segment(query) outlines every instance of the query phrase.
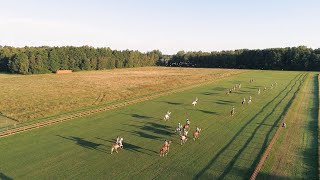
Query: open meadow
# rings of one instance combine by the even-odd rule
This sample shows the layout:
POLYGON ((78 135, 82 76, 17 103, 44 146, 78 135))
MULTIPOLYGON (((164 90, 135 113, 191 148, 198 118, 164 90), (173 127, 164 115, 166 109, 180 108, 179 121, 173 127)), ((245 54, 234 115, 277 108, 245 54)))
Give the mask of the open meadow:
MULTIPOLYGON (((229 73, 239 73, 209 84, 154 99, 133 104, 124 107, 79 118, 0 139, 0 168, 1 178, 25 179, 172 179, 248 179, 253 171, 266 147, 294 101, 301 93, 307 91, 311 93, 304 97, 306 101, 313 96, 315 83, 313 73, 281 71, 262 71, 258 70, 246 71, 236 71, 230 70, 229 73), (180 145, 180 135, 174 132, 178 123, 185 124, 187 118, 191 120, 188 138, 186 144, 180 145), (124 148, 117 153, 110 154, 111 146, 118 135, 124 138, 124 148), (172 140, 169 153, 163 157, 159 157, 159 151, 163 144, 165 139, 172 140), (197 126, 203 128, 198 139, 193 141, 192 136, 197 126), (227 96, 226 90, 241 82, 241 89, 237 89, 227 96), (172 113, 168 121, 163 120, 164 115, 169 109, 172 113), (199 99, 197 106, 191 106, 192 101, 197 97, 199 99), (235 113, 231 117, 230 112, 234 105, 235 113), (252 96, 252 102, 248 105, 249 96, 252 96), (242 104, 243 98, 247 99, 246 103, 242 104), (254 77, 253 83, 248 81, 254 77), (261 93, 257 95, 260 87, 261 93)), ((170 87, 164 79, 171 73, 177 73, 177 79, 169 82, 174 86, 186 81, 189 83, 212 80, 216 75, 215 71, 224 74, 226 70, 182 69, 173 69, 168 70, 164 68, 160 73, 164 75, 156 79, 150 78, 146 84, 151 83, 156 90, 164 85, 163 89, 170 87), (195 77, 186 74, 193 72, 195 77), (180 82, 172 83, 179 79, 180 82), (204 72, 197 74, 200 70, 204 72)), ((270 170, 274 168, 270 164, 266 170, 262 170, 260 175, 266 177, 271 172, 273 178, 318 178, 317 172, 308 164, 316 165, 319 157, 313 158, 317 150, 314 139, 314 134, 308 133, 303 142, 299 142, 296 148, 305 144, 309 154, 313 157, 301 162, 299 176, 289 169, 285 174, 274 173, 270 170), (308 172, 310 176, 305 176, 304 172, 308 172)), ((92 91, 91 97, 97 98, 97 94, 104 92, 106 97, 110 95, 107 91, 102 88, 110 85, 101 85, 97 82, 98 90, 94 90, 85 79, 82 84, 92 91)), ((140 77, 139 74, 152 74, 152 67, 149 72, 128 70, 126 77, 129 84, 131 75, 140 77)), ((289 129, 294 121, 287 121, 287 127, 284 131, 295 133, 289 129)), ((313 126, 317 121, 313 114, 302 112, 312 118, 313 126)), ((72 82, 81 81, 67 78, 71 84, 69 87, 71 92, 72 82)), ((315 102, 309 102, 310 108, 316 108, 315 102)), ((87 91, 75 90, 80 94, 86 94, 87 91)), ((69 93, 70 99, 78 99, 69 93)), ((305 127, 300 134, 309 129, 305 127)), ((96 75, 95 79, 104 78, 96 75)), ((79 101, 89 101, 85 98, 79 101)), ((119 70, 125 74, 126 70, 119 70)), ((64 76, 55 76, 60 79, 64 76)), ((92 104, 94 99, 87 103, 92 104)), ((41 77, 54 75, 41 75, 41 77)), ((118 97, 122 96, 120 91, 118 97)))
POLYGON ((214 80, 244 72, 243 70, 213 69, 172 68, 160 67, 145 67, 141 68, 119 69, 100 71, 96 71, 78 72, 70 74, 63 74, 59 75, 55 74, 29 75, 31 76, 0 74, 0 126, 5 124, 5 120, 12 124, 15 120, 21 122, 75 110, 76 109, 97 106, 113 102, 157 92, 171 88, 176 88, 181 86, 199 83, 210 80, 214 80))

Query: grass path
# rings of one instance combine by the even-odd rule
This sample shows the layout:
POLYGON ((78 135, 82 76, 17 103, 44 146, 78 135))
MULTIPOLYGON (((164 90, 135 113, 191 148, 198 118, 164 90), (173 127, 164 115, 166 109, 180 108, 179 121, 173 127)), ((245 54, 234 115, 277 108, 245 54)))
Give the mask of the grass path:
POLYGON ((303 178, 304 179, 318 179, 318 164, 317 162, 318 156, 317 152, 318 148, 317 136, 318 137, 317 129, 318 113, 318 80, 316 74, 311 74, 302 90, 297 100, 289 111, 289 113, 285 120, 287 124, 287 128, 282 130, 278 140, 272 150, 270 156, 266 161, 258 178, 265 179, 280 179, 284 178, 297 179, 303 178))

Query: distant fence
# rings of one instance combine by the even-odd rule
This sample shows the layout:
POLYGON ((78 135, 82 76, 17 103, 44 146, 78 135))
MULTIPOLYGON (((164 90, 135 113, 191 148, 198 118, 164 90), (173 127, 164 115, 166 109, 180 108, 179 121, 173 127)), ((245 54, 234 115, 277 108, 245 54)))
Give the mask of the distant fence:
POLYGON ((72 70, 58 70, 57 69, 56 74, 65 74, 72 73, 72 70))

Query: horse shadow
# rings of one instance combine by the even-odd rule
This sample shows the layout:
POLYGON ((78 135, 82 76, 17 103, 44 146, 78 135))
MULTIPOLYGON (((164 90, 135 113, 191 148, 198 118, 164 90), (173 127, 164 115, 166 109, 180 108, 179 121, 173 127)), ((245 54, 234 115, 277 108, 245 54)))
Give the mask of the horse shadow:
MULTIPOLYGON (((132 152, 145 153, 143 154, 153 155, 151 154, 150 153, 156 153, 158 152, 145 148, 144 148, 140 146, 135 145, 131 143, 126 142, 126 140, 124 140, 123 142, 123 146, 124 148, 122 149, 127 150, 132 152), (146 150, 147 152, 145 152, 146 150), (147 153, 148 151, 149 153, 147 153)), ((102 138, 96 137, 96 139, 102 140, 107 142, 114 143, 115 141, 115 139, 112 140, 114 141, 107 140, 102 138)))
POLYGON ((129 114, 130 116, 135 118, 142 119, 150 119, 154 117, 152 117, 143 115, 135 114, 129 114))
POLYGON ((73 141, 78 145, 82 147, 87 149, 101 151, 101 152, 105 152, 105 150, 101 149, 100 146, 104 144, 93 143, 95 142, 88 141, 83 138, 71 136, 69 137, 65 137, 60 135, 56 135, 56 136, 69 140, 73 141))
POLYGON ((217 115, 219 113, 215 112, 206 110, 197 110, 204 113, 217 115))
POLYGON ((224 100, 219 100, 215 102, 216 104, 223 105, 229 105, 235 103, 234 101, 224 100))
POLYGON ((200 94, 205 95, 209 95, 207 96, 212 95, 217 95, 219 93, 209 92, 204 92, 200 94))
POLYGON ((183 103, 176 102, 164 101, 163 102, 168 104, 171 105, 182 105, 183 103))

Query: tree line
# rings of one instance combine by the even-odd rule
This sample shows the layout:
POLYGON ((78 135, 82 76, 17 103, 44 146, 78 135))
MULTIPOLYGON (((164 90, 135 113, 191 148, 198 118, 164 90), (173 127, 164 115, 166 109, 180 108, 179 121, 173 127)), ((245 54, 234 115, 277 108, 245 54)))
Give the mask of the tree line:
POLYGON ((58 70, 71 70, 75 71, 88 70, 99 70, 119 68, 124 68, 148 66, 153 66, 157 64, 162 55, 160 51, 156 50, 146 53, 142 53, 138 51, 126 50, 122 51, 112 50, 109 48, 96 48, 87 46, 77 47, 70 46, 62 47, 27 47, 19 48, 7 46, 0 46, 0 72, 23 74, 38 74, 54 72, 58 70))
POLYGON ((228 51, 198 52, 188 52, 180 51, 176 54, 171 57, 171 59, 166 62, 167 66, 192 67, 215 68, 228 68, 251 69, 258 69, 281 70, 307 70, 320 71, 320 49, 312 49, 305 46, 298 46, 300 47, 276 48, 267 49, 259 50, 252 50, 244 49, 228 51))
POLYGON ((121 51, 108 48, 96 48, 87 46, 77 47, 70 46, 60 47, 27 47, 19 48, 7 46, 0 46, 0 72, 23 74, 33 74, 50 73, 59 70, 65 70, 69 69, 74 71, 89 70, 99 70, 119 68, 125 68, 160 65, 165 66, 192 67, 215 68, 261 69, 280 70, 307 70, 320 71, 320 49, 312 49, 305 46, 281 48, 262 49, 252 50, 244 49, 225 51, 201 52, 188 52, 180 51, 174 55, 164 55, 158 50, 154 50, 146 53, 142 53, 138 51, 126 50, 121 51))

